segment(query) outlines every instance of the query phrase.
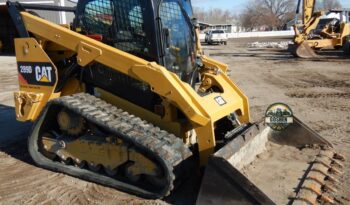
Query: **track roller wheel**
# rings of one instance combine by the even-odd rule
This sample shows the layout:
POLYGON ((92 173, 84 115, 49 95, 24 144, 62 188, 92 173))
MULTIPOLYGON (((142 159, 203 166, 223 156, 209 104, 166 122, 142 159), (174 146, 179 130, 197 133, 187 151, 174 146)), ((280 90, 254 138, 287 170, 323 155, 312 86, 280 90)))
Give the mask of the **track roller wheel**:
POLYGON ((102 166, 98 164, 90 163, 88 163, 88 167, 91 171, 95 172, 99 172, 101 170, 102 166))
POLYGON ((87 163, 85 162, 87 161, 82 160, 82 161, 78 159, 79 160, 74 161, 74 166, 80 168, 85 168, 87 163))
POLYGON ((68 158, 64 159, 60 159, 60 162, 66 165, 71 165, 72 163, 72 159, 71 158, 68 158))
POLYGON ((115 176, 117 174, 118 170, 119 169, 113 169, 105 167, 104 166, 104 170, 107 175, 111 177, 115 176))

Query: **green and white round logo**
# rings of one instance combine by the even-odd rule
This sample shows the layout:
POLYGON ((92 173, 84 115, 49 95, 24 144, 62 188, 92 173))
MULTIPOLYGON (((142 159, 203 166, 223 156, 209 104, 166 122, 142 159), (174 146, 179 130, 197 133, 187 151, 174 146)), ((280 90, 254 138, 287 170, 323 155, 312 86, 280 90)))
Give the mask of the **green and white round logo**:
POLYGON ((293 113, 290 107, 287 105, 283 103, 275 103, 271 105, 270 105, 267 110, 265 114, 265 123, 272 129, 276 131, 281 131, 285 129, 289 126, 289 124, 293 123, 293 113))

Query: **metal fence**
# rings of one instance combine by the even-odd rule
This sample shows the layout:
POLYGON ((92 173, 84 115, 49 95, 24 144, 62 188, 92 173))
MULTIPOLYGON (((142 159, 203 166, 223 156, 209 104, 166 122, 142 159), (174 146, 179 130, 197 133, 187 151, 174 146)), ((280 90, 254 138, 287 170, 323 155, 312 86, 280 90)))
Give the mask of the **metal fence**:
MULTIPOLYGON (((282 36, 286 37, 290 37, 294 36, 294 31, 292 30, 289 30, 285 31, 272 31, 254 32, 243 32, 231 33, 227 33, 228 38, 249 38, 266 37, 278 37, 282 36)), ((203 41, 205 40, 205 34, 200 34, 200 40, 203 41)))

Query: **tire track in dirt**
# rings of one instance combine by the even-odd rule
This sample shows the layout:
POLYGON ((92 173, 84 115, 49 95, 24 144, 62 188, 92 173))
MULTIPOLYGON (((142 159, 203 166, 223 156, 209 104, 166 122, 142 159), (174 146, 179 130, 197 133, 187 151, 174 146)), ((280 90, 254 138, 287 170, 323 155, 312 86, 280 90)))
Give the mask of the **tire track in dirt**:
POLYGON ((299 82, 296 82, 294 85, 286 95, 293 98, 339 98, 350 99, 350 83, 347 82, 350 80, 343 80, 339 79, 339 80, 332 79, 326 76, 318 74, 314 74, 307 79, 303 76, 299 76, 299 82))
POLYGON ((305 91, 294 91, 286 93, 287 96, 294 98, 341 98, 350 99, 350 92, 348 93, 313 93, 305 91))

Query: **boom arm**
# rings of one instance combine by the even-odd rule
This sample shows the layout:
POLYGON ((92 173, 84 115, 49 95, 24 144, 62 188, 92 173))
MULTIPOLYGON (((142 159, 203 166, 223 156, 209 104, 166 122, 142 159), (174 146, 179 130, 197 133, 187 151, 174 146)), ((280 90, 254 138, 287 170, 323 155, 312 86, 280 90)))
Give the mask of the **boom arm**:
MULTIPOLYGON (((45 44, 49 42, 63 48, 72 53, 76 53, 77 62, 80 66, 84 67, 92 63, 97 62, 142 81, 150 85, 152 91, 158 94, 172 106, 174 106, 181 110, 187 117, 196 131, 201 157, 201 163, 205 164, 208 157, 214 151, 215 143, 214 123, 224 117, 236 112, 241 123, 249 124, 249 115, 248 102, 247 98, 237 86, 233 83, 225 73, 226 66, 204 56, 202 56, 204 67, 201 71, 202 79, 202 88, 213 86, 220 88, 223 91, 219 93, 214 92, 205 96, 198 95, 194 89, 188 84, 181 81, 177 75, 169 71, 165 68, 153 62, 150 62, 107 45, 83 35, 30 14, 22 10, 20 13, 26 28, 30 33, 34 34, 37 38, 24 38, 16 39, 16 49, 17 61, 26 63, 37 62, 51 63, 56 79, 59 78, 57 74, 58 70, 52 62, 52 60, 45 52, 45 44), (32 57, 40 54, 42 58, 38 61, 32 57)), ((27 112, 34 112, 34 114, 18 116, 19 120, 35 120, 44 106, 49 100, 60 96, 60 94, 54 92, 57 83, 53 84, 49 91, 43 93, 43 89, 47 89, 47 86, 39 86, 41 89, 24 89, 25 85, 20 83, 22 92, 16 93, 17 107, 26 107, 26 105, 19 105, 27 100, 21 100, 23 93, 28 95, 26 99, 31 98, 36 105, 35 109, 27 112)))
POLYGON ((313 14, 314 12, 316 0, 303 0, 303 23, 304 25, 308 25, 312 19, 313 14))
MULTIPOLYGON (((294 41, 296 44, 300 44, 306 40, 307 40, 308 36, 312 30, 316 29, 317 26, 320 20, 320 18, 323 14, 323 12, 314 12, 315 8, 316 0, 303 0, 303 7, 302 12, 303 10, 302 20, 303 24, 303 29, 301 33, 300 33, 297 25, 294 25, 295 36, 294 41)), ((298 5, 298 6, 299 7, 301 0, 299 0, 298 5)), ((298 7, 297 9, 297 15, 299 10, 299 8, 298 7)))

